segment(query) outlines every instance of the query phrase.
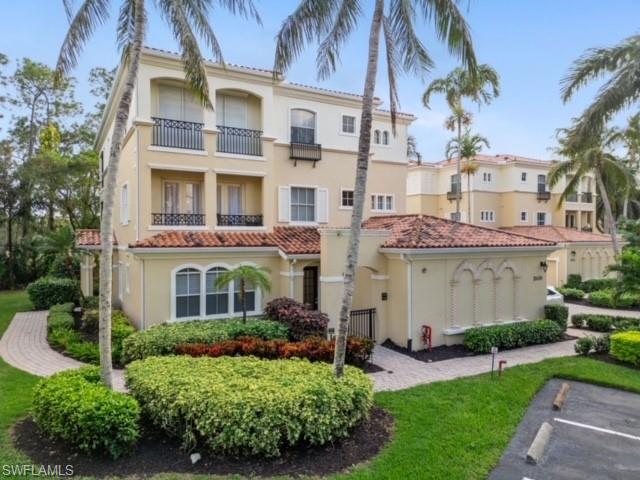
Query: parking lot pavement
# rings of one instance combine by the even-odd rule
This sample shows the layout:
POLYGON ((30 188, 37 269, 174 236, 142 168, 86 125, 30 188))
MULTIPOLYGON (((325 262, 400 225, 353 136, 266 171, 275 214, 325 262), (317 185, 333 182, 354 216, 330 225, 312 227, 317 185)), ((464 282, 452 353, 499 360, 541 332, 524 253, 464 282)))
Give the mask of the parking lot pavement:
POLYGON ((553 400, 564 380, 554 379, 547 383, 534 399, 502 459, 490 476, 491 480, 535 480, 634 479, 640 479, 640 395, 632 393, 570 381, 571 388, 564 406, 558 412, 552 409, 553 400), (545 421, 550 423, 553 428, 543 456, 536 466, 525 462, 527 452, 541 425, 545 421))

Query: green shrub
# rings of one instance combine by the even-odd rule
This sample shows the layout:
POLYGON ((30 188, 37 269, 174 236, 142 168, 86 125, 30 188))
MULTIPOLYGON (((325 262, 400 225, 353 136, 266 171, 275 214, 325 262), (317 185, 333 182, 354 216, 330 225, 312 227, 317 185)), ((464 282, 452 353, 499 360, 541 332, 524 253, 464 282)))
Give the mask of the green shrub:
POLYGON ((636 330, 640 329, 640 318, 633 318, 616 316, 613 320, 616 330, 636 330))
POLYGON ((112 339, 112 357, 115 364, 119 365, 123 364, 122 360, 123 344, 125 339, 136 333, 136 329, 130 322, 128 317, 121 310, 114 310, 112 313, 111 335, 112 339))
POLYGON ((285 448, 302 443, 314 445, 322 445, 348 435, 350 429, 367 417, 373 401, 372 381, 356 367, 345 366, 344 377, 337 381, 330 365, 319 362, 311 363, 306 360, 264 360, 251 357, 206 357, 172 356, 149 358, 131 363, 127 370, 127 384, 131 393, 139 402, 145 415, 156 426, 181 439, 186 449, 207 447, 214 452, 236 455, 256 455, 277 456, 285 448))
POLYGON ((84 309, 98 309, 99 307, 99 296, 87 296, 82 299, 82 305, 84 309))
POLYGON ((99 310, 95 309, 89 309, 85 308, 82 313, 81 324, 81 328, 86 331, 92 333, 97 333, 99 325, 99 310))
POLYGON ((278 322, 265 320, 249 320, 245 323, 236 319, 220 320, 194 321, 159 325, 151 327, 144 331, 137 332, 127 338, 123 343, 123 362, 126 363, 152 356, 173 354, 178 344, 195 343, 212 344, 244 336, 251 336, 267 340, 288 339, 288 331, 286 327, 278 322))
POLYGON ((566 288, 559 288, 558 291, 563 295, 565 299, 574 300, 581 300, 585 297, 585 292, 582 290, 575 288, 568 288, 564 287, 566 288))
POLYGON ((576 342, 574 346, 575 352, 580 355, 588 355, 591 350, 592 350, 594 346, 594 342, 592 337, 588 336, 579 338, 576 342))
POLYGON ((129 452, 139 437, 139 423, 140 409, 136 400, 130 396, 112 391, 101 384, 98 367, 86 367, 81 369, 62 372, 41 381, 34 389, 33 402, 33 416, 35 421, 45 434, 63 440, 88 453, 105 454, 115 458, 129 452))
POLYGON ((568 307, 564 305, 554 304, 544 305, 545 318, 554 321, 562 330, 562 332, 565 332, 567 328, 567 322, 569 311, 568 307))
POLYGON ((508 349, 521 347, 529 345, 548 343, 559 341, 562 337, 563 331, 553 320, 538 320, 536 321, 531 321, 485 327, 480 327, 472 328, 466 331, 464 341, 464 345, 471 350, 477 353, 489 353, 493 346, 503 349, 508 349))
POLYGON ((79 341, 71 342, 65 350, 68 355, 73 358, 82 362, 91 364, 98 365, 100 360, 99 344, 87 341, 80 340, 79 341))
POLYGON ((596 353, 609 353, 610 349, 610 334, 606 334, 598 337, 594 337, 594 344, 593 348, 596 353))
POLYGON ((604 315, 587 315, 586 320, 587 328, 590 330, 600 332, 610 332, 613 327, 613 317, 604 315))
POLYGON ((607 290, 602 290, 598 291, 594 291, 589 294, 588 299, 589 303, 595 306, 603 307, 608 308, 614 308, 614 302, 612 292, 607 290))
POLYGON ((564 287, 569 288, 577 289, 581 287, 580 286, 582 282, 582 278, 580 274, 569 274, 568 277, 567 282, 564 287))
POLYGON ((617 282, 616 279, 601 279, 592 279, 583 281, 578 288, 588 293, 600 290, 604 290, 613 289, 616 285, 617 282))
POLYGON ((75 321, 73 316, 69 313, 59 312, 61 313, 49 313, 47 320, 47 324, 48 332, 61 329, 73 329, 75 325, 75 321))
POLYGON ((590 293, 588 298, 590 303, 596 306, 611 308, 631 308, 638 305, 640 302, 640 298, 637 294, 629 293, 623 293, 617 296, 613 290, 600 290, 590 293))
POLYGON ((52 277, 61 278, 79 278, 81 269, 80 259, 77 257, 73 257, 69 259, 65 256, 61 255, 55 257, 51 263, 48 270, 48 275, 52 277))
POLYGON ((640 331, 628 331, 612 334, 610 337, 610 352, 613 357, 621 361, 635 365, 640 365, 640 331))
POLYGON ((578 328, 584 328, 586 319, 590 315, 586 314, 573 314, 571 317, 571 323, 573 327, 578 328))
POLYGON ((74 309, 75 305, 71 302, 67 302, 67 303, 58 304, 51 306, 49 310, 49 314, 60 313, 72 313, 74 309))
POLYGON ((63 278, 43 277, 28 285, 27 290, 29 297, 33 304, 36 310, 45 310, 56 304, 60 304, 69 302, 76 303, 79 295, 79 291, 77 282, 68 278, 63 278))

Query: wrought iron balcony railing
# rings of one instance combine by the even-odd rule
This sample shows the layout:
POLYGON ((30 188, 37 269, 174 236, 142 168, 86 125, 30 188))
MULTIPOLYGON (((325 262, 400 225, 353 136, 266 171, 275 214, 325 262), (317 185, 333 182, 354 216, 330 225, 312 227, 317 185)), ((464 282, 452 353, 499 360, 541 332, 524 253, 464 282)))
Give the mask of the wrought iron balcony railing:
POLYGON ((261 139, 262 131, 218 125, 217 146, 217 151, 227 153, 247 155, 258 156, 262 156, 262 143, 261 139))
POLYGON ((263 226, 263 215, 251 215, 229 214, 217 214, 217 226, 263 226))
POLYGON ((310 143, 306 143, 290 142, 290 159, 294 160, 294 166, 298 160, 313 161, 315 167, 315 162, 321 160, 322 154, 321 144, 310 143))
POLYGON ((152 145, 166 147, 195 150, 203 150, 203 124, 201 123, 161 118, 156 117, 152 117, 153 122, 152 145))
POLYGON ((461 199, 462 197, 461 185, 457 184, 452 184, 451 186, 451 190, 447 192, 447 199, 450 201, 458 199, 461 199))
POLYGON ((537 195, 537 199, 546 201, 550 199, 551 197, 551 192, 546 190, 546 188, 543 188, 539 187, 538 190, 537 195))
POLYGON ((581 202, 586 203, 592 203, 593 201, 593 196, 592 192, 583 192, 581 195, 581 202))
POLYGON ((571 193, 566 196, 566 201, 569 202, 577 202, 578 200, 578 194, 576 193, 571 193))
POLYGON ((198 213, 152 213, 152 225, 177 226, 200 226, 205 225, 205 215, 198 213))

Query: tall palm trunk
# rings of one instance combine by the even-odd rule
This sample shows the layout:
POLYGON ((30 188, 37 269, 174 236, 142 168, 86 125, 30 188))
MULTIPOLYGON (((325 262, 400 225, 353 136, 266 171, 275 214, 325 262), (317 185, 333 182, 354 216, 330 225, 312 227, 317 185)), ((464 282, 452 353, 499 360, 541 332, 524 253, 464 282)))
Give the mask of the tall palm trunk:
MULTIPOLYGON (((467 198, 468 204, 468 223, 473 223, 473 217, 471 207, 472 209, 471 188, 471 174, 468 170, 467 175, 467 186, 468 200, 467 198)), ((467 159, 467 163, 469 163, 468 161, 467 159)))
MULTIPOLYGON (((461 157, 459 152, 457 156, 456 163, 456 170, 458 190, 460 190, 456 194, 456 221, 461 221, 460 206, 462 194, 461 189, 461 157)), ((462 137, 461 126, 462 118, 458 116, 457 123, 457 134, 458 146, 460 146, 462 141, 462 137)))
POLYGON ((246 323, 247 318, 246 307, 246 298, 245 279, 241 277, 240 282, 240 294, 242 303, 243 317, 243 323, 246 323))
POLYGON ((612 238, 612 244, 615 257, 620 253, 618 244, 616 224, 614 219, 610 202, 601 174, 600 168, 596 167, 595 172, 596 181, 601 194, 605 213, 605 226, 612 238))
POLYGON ((145 28, 144 0, 136 0, 136 11, 134 37, 127 53, 128 60, 124 67, 126 69, 124 89, 118 105, 109 156, 109 160, 102 194, 103 204, 100 232, 102 249, 100 256, 100 292, 99 335, 101 379, 107 387, 112 388, 111 324, 112 302, 112 266, 113 232, 113 211, 118 169, 121 153, 121 148, 132 99, 133 92, 138 73, 145 28))
POLYGON ((353 298, 355 271, 359 253, 359 247, 368 169, 371 138, 373 100, 378 64, 379 43, 384 4, 384 0, 376 0, 371 26, 368 47, 368 59, 363 96, 356 171, 354 190, 354 202, 351 220, 351 234, 349 240, 344 275, 344 289, 338 324, 334 362, 334 369, 336 377, 340 378, 343 374, 345 362, 349 314, 353 298))

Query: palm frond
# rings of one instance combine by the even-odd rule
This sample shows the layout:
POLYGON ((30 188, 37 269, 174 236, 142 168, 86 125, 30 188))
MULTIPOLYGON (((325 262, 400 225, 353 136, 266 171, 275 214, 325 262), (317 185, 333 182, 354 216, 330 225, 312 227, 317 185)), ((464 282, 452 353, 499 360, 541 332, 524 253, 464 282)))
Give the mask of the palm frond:
POLYGON ((196 32, 205 42, 207 47, 211 50, 214 61, 220 63, 224 66, 225 64, 222 50, 220 45, 208 19, 209 13, 209 1, 205 0, 183 0, 188 17, 196 32))
POLYGON ((274 77, 285 72, 301 53, 307 43, 316 40, 320 41, 329 31, 332 25, 337 0, 302 0, 294 12, 286 18, 276 37, 277 41, 274 62, 274 77))
POLYGON ((128 47, 132 43, 135 32, 135 26, 136 10, 137 4, 136 0, 125 0, 121 5, 116 29, 118 49, 124 54, 128 47))
POLYGON ((69 73, 77 64, 78 58, 84 46, 97 27, 105 23, 109 16, 109 8, 110 0, 84 0, 70 24, 66 35, 60 50, 56 68, 56 77, 58 81, 69 73))
MULTIPOLYGON (((262 26, 262 20, 259 13, 252 0, 217 0, 217 2, 234 15, 238 14, 246 18, 253 19, 257 22, 259 26, 262 26)), ((208 4, 211 0, 207 0, 208 4)))
POLYGON ((579 160, 576 158, 572 158, 565 161, 559 162, 554 165, 550 170, 547 176, 547 182, 550 187, 554 187, 561 179, 565 178, 566 175, 570 174, 576 170, 579 164, 579 160))
POLYGON ((422 101, 424 106, 429 109, 430 107, 430 102, 432 94, 442 93, 448 96, 448 92, 452 90, 451 82, 449 78, 439 78, 434 80, 429 84, 422 97, 422 101))
POLYGON ((320 44, 318 48, 316 59, 317 70, 319 79, 325 79, 335 72, 336 64, 339 60, 340 50, 349 36, 357 25, 358 18, 362 13, 362 9, 359 0, 342 0, 340 7, 336 13, 333 25, 328 34, 320 44))
POLYGON ((415 16, 415 9, 412 0, 392 0, 390 4, 389 15, 390 28, 393 33, 393 38, 398 45, 397 48, 402 59, 403 68, 406 72, 415 74, 421 76, 425 73, 430 71, 434 66, 434 62, 415 32, 414 26, 415 16))
POLYGON ((389 85, 389 98, 390 102, 389 107, 392 126, 392 134, 396 136, 396 118, 399 101, 397 87, 396 73, 399 66, 399 62, 396 49, 394 42, 394 38, 389 19, 383 16, 382 23, 385 45, 388 81, 389 85))
POLYGON ((71 22, 74 16, 73 10, 74 4, 74 0, 62 0, 63 4, 63 7, 69 23, 71 22))

